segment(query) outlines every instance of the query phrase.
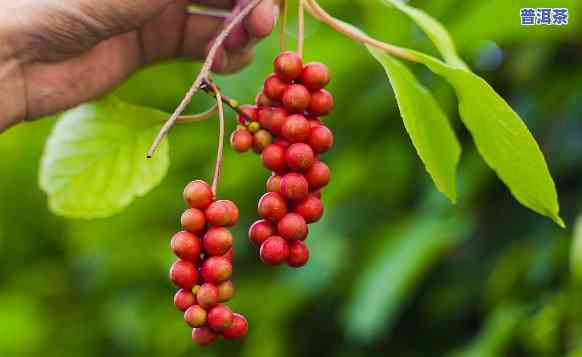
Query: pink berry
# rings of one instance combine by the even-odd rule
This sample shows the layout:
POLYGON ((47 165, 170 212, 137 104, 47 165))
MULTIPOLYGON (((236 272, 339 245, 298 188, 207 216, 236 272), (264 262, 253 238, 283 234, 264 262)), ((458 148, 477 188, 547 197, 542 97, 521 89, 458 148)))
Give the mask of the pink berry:
POLYGON ((302 241, 293 241, 289 243, 289 255, 287 259, 287 263, 289 266, 297 268, 305 265, 309 259, 309 250, 306 244, 302 241))
POLYGON ((196 298, 194 294, 193 294, 191 290, 189 290, 179 289, 174 296, 174 303, 177 308, 182 311, 185 311, 190 307, 196 304, 196 298))
POLYGON ((231 277, 232 273, 232 264, 228 260, 223 257, 211 257, 203 262, 202 267, 202 276, 206 282, 217 284, 227 280, 231 277))
POLYGON ((220 200, 215 202, 214 202, 205 210, 205 214, 208 224, 212 226, 227 226, 229 227, 235 225, 238 220, 239 216, 239 212, 237 207, 232 201, 226 200, 220 200))
POLYGON ((203 243, 204 251, 207 255, 212 256, 218 256, 226 254, 228 250, 232 248, 233 241, 233 237, 229 230, 225 228, 221 227, 210 227, 203 238, 203 243))
POLYGON ((303 68, 300 80, 301 84, 305 86, 311 91, 315 91, 319 90, 323 88, 329 83, 330 79, 330 74, 327 66, 319 62, 311 62, 313 63, 306 64, 303 68))
POLYGON ((285 155, 286 159, 287 166, 293 170, 300 171, 304 171, 311 167, 314 163, 315 159, 315 155, 313 151, 309 145, 302 143, 295 143, 290 146, 287 150, 285 155))
POLYGON ((183 212, 181 219, 181 224, 184 229, 188 231, 196 234, 201 233, 205 229, 206 225, 206 219, 204 214, 201 210, 194 208, 190 208, 183 212))
POLYGON ((280 176, 275 174, 273 175, 268 178, 266 185, 267 192, 276 192, 280 193, 280 191, 282 176, 280 176))
POLYGON ((224 302, 229 301, 233 297, 235 292, 235 288, 234 283, 230 280, 228 280, 221 283, 216 287, 218 288, 219 300, 220 302, 224 302))
POLYGON ((327 91, 323 89, 312 93, 311 94, 310 102, 307 109, 309 113, 315 115, 320 116, 324 116, 328 114, 333 110, 334 104, 333 96, 327 91))
POLYGON ((172 237, 171 244, 171 248, 174 253, 181 259, 186 260, 191 262, 195 262, 199 259, 201 252, 201 243, 199 238, 195 235, 187 231, 182 231, 177 233, 172 237))
POLYGON ((322 203, 320 199, 315 196, 310 194, 309 196, 295 205, 294 211, 303 217, 307 223, 313 223, 318 221, 322 217, 324 212, 324 208, 322 203))
POLYGON ((290 200, 301 200, 305 198, 308 194, 308 190, 309 186, 307 179, 301 174, 292 172, 287 174, 281 179, 280 192, 284 197, 290 200))
POLYGON ((287 242, 282 237, 278 236, 271 236, 261 245, 260 252, 260 256, 262 261, 267 264, 272 265, 276 265, 280 264, 285 261, 288 257, 289 253, 289 248, 287 242))
POLYGON ((281 135, 287 140, 292 143, 303 142, 308 140, 311 132, 311 128, 309 122, 303 115, 296 114, 294 115, 290 115, 284 123, 281 129, 281 135))
POLYGON ((233 314, 230 308, 223 304, 218 304, 209 310, 207 319, 208 325, 211 329, 215 331, 220 332, 225 330, 231 326, 233 322, 233 314))
POLYGON ((272 74, 265 80, 263 89, 263 93, 270 99, 276 101, 281 101, 282 97, 288 86, 288 84, 275 74, 272 74))
POLYGON ((217 287, 213 284, 209 283, 204 283, 206 284, 201 285, 196 293, 196 297, 197 303, 201 306, 206 309, 211 307, 215 305, 219 302, 219 291, 217 287))
POLYGON ((245 128, 241 128, 236 130, 231 134, 230 141, 231 146, 235 151, 240 152, 245 152, 249 150, 252 146, 253 142, 253 137, 251 133, 245 128))
POLYGON ((331 178, 331 173, 329 167, 324 163, 320 161, 316 161, 313 165, 304 172, 306 178, 309 183, 309 190, 317 190, 327 185, 331 178))
POLYGON ((283 52, 278 55, 274 61, 274 65, 275 73, 282 79, 288 82, 290 82, 300 77, 302 73, 303 67, 301 58, 298 54, 291 52, 283 52))
POLYGON ((195 343, 201 346, 206 346, 211 344, 218 338, 218 334, 209 328, 207 327, 200 327, 192 329, 192 338, 195 343))
POLYGON ((269 131, 262 129, 253 134, 253 150, 258 153, 261 153, 264 149, 265 148, 273 142, 273 136, 269 131))
POLYGON ((268 192, 261 197, 258 204, 258 212, 260 216, 266 219, 273 221, 278 221, 288 212, 288 208, 286 203, 283 197, 279 193, 273 192, 268 192))
MULTIPOLYGON (((283 95, 282 100, 283 105, 286 110, 292 113, 302 113, 310 107, 311 99, 311 95, 307 89, 303 85, 299 84, 290 84, 286 90, 283 95)), ((320 98, 316 104, 320 103, 321 99, 320 98)))
POLYGON ((308 138, 308 143, 316 153, 323 153, 327 151, 332 147, 333 143, 333 135, 330 129, 323 125, 319 125, 312 128, 309 139, 308 138))
POLYGON ((198 305, 194 305, 187 309, 184 314, 184 319, 189 326, 194 327, 200 327, 205 325, 207 320, 207 312, 202 307, 198 305))
POLYGON ((186 202, 193 208, 204 209, 213 202, 213 193, 211 187, 205 182, 200 180, 196 180, 191 182, 185 187, 183 195, 186 202))
POLYGON ((248 323, 245 317, 239 314, 234 313, 232 325, 227 329, 222 332, 222 336, 226 339, 231 340, 239 339, 247 335, 248 329, 248 323))
POLYGON ((265 148, 261 154, 262 161, 265 168, 275 172, 279 172, 285 170, 286 166, 285 155, 285 150, 281 145, 271 144, 265 148))
POLYGON ((190 290, 197 284, 199 276, 197 268, 192 262, 181 260, 177 260, 172 266, 170 270, 170 279, 176 286, 181 288, 185 290, 190 290))
POLYGON ((256 103, 259 108, 272 107, 278 105, 278 103, 277 102, 272 100, 268 97, 262 92, 261 92, 257 94, 256 99, 256 103))
POLYGON ((281 129, 287 118, 288 114, 283 108, 271 107, 262 108, 259 112, 259 121, 262 127, 268 130, 275 135, 280 135, 281 129))
POLYGON ((264 219, 255 222, 251 226, 248 233, 250 240, 256 247, 260 247, 265 240, 271 236, 276 235, 275 226, 272 222, 264 219))

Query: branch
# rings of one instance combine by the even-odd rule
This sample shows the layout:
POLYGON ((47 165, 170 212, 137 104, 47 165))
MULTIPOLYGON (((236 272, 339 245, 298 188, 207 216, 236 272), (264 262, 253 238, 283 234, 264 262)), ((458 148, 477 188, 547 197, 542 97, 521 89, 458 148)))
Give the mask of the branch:
POLYGON ((176 121, 177 124, 184 124, 196 122, 201 121, 208 119, 214 115, 218 110, 218 106, 219 105, 215 104, 207 110, 203 112, 191 115, 185 115, 179 116, 177 120, 176 121))
POLYGON ((217 188, 220 176, 221 169, 223 158, 224 135, 225 129, 225 125, 223 105, 223 100, 220 92, 218 88, 211 81, 209 84, 212 88, 215 94, 218 108, 219 118, 219 139, 217 153, 216 161, 213 179, 212 184, 212 190, 216 198, 217 188))
POLYGON ((328 13, 318 4, 316 0, 305 0, 305 7, 313 17, 329 26, 338 32, 359 43, 362 43, 378 49, 396 57, 413 62, 419 62, 418 58, 409 52, 402 48, 391 44, 380 41, 371 37, 359 30, 335 18, 328 13))
POLYGON ((204 80, 208 80, 211 67, 215 59, 216 53, 234 27, 244 20, 244 18, 263 0, 253 0, 241 10, 225 28, 221 32, 216 38, 214 43, 209 51, 203 66, 196 79, 178 107, 177 108, 161 129, 147 154, 147 158, 151 158, 165 136, 176 122, 178 118, 184 111, 192 99, 193 95, 197 92, 204 80))

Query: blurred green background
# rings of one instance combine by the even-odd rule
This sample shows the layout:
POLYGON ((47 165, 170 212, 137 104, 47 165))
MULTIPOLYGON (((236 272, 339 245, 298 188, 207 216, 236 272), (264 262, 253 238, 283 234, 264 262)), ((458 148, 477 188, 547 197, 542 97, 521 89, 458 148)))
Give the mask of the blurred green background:
MULTIPOLYGON (((434 188, 406 134, 384 72, 365 49, 307 18, 306 60, 318 60, 328 64, 334 75, 330 88, 336 99, 336 111, 326 121, 335 133, 335 149, 325 157, 333 171, 332 184, 324 191, 325 219, 312 227, 309 241, 312 257, 308 267, 298 270, 264 267, 247 240, 246 229, 256 218, 256 204, 268 175, 255 154, 238 155, 227 149, 219 196, 236 201, 243 215, 235 229, 235 280, 238 290, 231 306, 248 316, 251 330, 244 343, 222 341, 204 350, 192 344, 189 330, 171 301, 174 290, 166 275, 173 258, 168 246, 171 235, 179 228, 179 216, 184 207, 180 193, 189 179, 210 178, 215 152, 217 125, 212 121, 177 127, 171 133, 171 169, 161 185, 114 218, 90 221, 63 219, 52 214, 37 183, 39 161, 54 118, 18 126, 0 136, 0 356, 248 356, 449 356, 453 357, 502 356, 582 356, 582 218, 576 238, 576 219, 582 212, 582 33, 580 1, 488 0, 411 1, 444 23, 453 35, 462 57, 520 113, 542 147, 557 183, 566 231, 519 205, 479 157, 466 130, 460 124, 451 87, 421 67, 414 67, 417 76, 431 89, 453 121, 464 148, 459 174, 459 203, 453 207, 434 188), (519 7, 569 7, 570 25, 563 27, 520 27, 519 7)), ((435 53, 428 40, 406 17, 376 1, 320 1, 331 12, 381 39, 435 53)), ((197 72, 198 65, 183 62, 148 68, 116 91, 125 100, 171 111, 197 72)), ((242 101, 252 101, 278 50, 276 35, 259 45, 256 61, 239 75, 217 79, 225 92, 242 101)), ((209 99, 201 97, 195 100, 193 111, 205 107, 209 99)), ((288 41, 294 39, 291 18, 288 41)), ((227 121, 231 131, 235 121, 227 121)))

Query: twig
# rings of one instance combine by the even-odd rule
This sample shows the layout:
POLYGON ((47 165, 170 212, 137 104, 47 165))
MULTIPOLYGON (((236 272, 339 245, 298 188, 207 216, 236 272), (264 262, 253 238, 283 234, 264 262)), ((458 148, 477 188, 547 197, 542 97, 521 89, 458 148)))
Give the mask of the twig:
POLYGON ((303 57, 304 39, 304 26, 305 28, 304 21, 304 7, 305 3, 304 0, 299 0, 298 26, 297 50, 298 55, 302 58, 303 57))
POLYGON ((246 6, 233 19, 220 33, 216 38, 214 43, 209 51, 203 66, 196 79, 177 108, 161 129, 147 154, 147 158, 151 158, 160 144, 164 137, 169 131, 175 123, 177 119, 183 112, 191 101, 193 96, 197 91, 204 80, 207 80, 217 52, 219 48, 235 26, 236 26, 263 0, 253 0, 246 6))
MULTIPOLYGON (((250 116, 241 109, 238 101, 229 97, 222 92, 219 87, 216 86, 219 92, 221 93, 222 103, 225 104, 239 115, 245 118, 246 121, 249 122, 253 120, 250 116)), ((216 99, 216 95, 210 84, 210 81, 206 80, 201 86, 200 89, 207 94, 216 99)))
POLYGON ((286 47, 286 29, 287 25, 288 9, 288 0, 281 0, 281 5, 283 8, 281 21, 280 25, 279 42, 280 48, 280 52, 284 52, 286 47))
POLYGON ((212 107, 207 110, 203 112, 191 115, 180 115, 176 121, 177 124, 184 124, 196 122, 205 120, 213 116, 218 110, 218 105, 215 103, 212 107))
POLYGON ((305 7, 313 17, 329 26, 338 32, 360 43, 366 44, 399 58, 418 63, 420 62, 418 58, 404 49, 400 47, 383 42, 373 38, 353 27, 335 18, 328 13, 314 0, 303 0, 305 3, 305 7))
POLYGON ((223 102, 221 94, 219 90, 214 83, 210 82, 209 83, 216 96, 216 99, 218 108, 219 120, 219 139, 217 153, 216 161, 213 179, 212 184, 212 188, 215 198, 217 193, 217 189, 223 158, 223 153, 225 125, 223 105, 223 102))

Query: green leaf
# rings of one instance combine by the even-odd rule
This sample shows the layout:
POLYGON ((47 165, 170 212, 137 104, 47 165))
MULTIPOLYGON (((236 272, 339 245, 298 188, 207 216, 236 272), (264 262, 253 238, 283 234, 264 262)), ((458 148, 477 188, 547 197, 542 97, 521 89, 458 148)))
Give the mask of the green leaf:
POLYGON ((457 53, 456 47, 453 40, 445 27, 432 17, 419 9, 409 6, 400 0, 382 0, 383 3, 389 6, 392 6, 409 16, 427 35, 431 40, 442 55, 446 62, 452 65, 462 68, 468 68, 467 66, 457 53))
POLYGON ((456 182, 455 175, 461 152, 461 148, 457 138, 445 114, 429 91, 421 84, 404 64, 388 55, 368 47, 373 56, 382 64, 391 82, 406 129, 417 151, 438 189, 449 198, 452 202, 456 202, 456 182))
POLYGON ((549 217, 562 227, 566 226, 559 215, 559 207, 558 198, 555 186, 544 157, 536 141, 521 118, 495 90, 482 78, 468 70, 448 65, 430 56, 412 51, 418 56, 419 60, 430 68, 433 72, 442 76, 453 86, 459 101, 459 111, 463 122, 472 135, 479 152, 486 162, 496 173, 501 180, 506 184, 513 195, 521 204, 541 214, 549 217))
POLYGON ((572 245, 570 252, 570 268, 573 280, 578 284, 582 285, 582 214, 576 221, 574 228, 573 236, 572 245))
POLYGON ((144 195, 160 183, 167 171, 169 164, 169 146, 167 140, 163 141, 153 159, 146 159, 146 153, 167 114, 154 110, 128 104, 114 97, 108 97, 102 100, 81 105, 62 114, 47 142, 41 164, 40 175, 40 186, 48 194, 50 208, 54 213, 71 218, 84 218, 89 219, 106 217, 116 214, 129 205, 135 197, 144 195))
POLYGON ((391 328, 403 306, 404 302, 409 299, 430 269, 440 258, 445 251, 462 238, 466 236, 472 225, 471 220, 464 216, 454 216, 449 218, 441 214, 435 214, 434 210, 429 210, 425 213, 412 218, 397 228, 381 234, 384 238, 380 246, 373 251, 378 253, 366 266, 362 267, 362 273, 356 279, 353 286, 353 293, 346 311, 346 324, 347 334, 352 338, 369 342, 379 336, 382 332, 391 328))

